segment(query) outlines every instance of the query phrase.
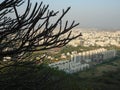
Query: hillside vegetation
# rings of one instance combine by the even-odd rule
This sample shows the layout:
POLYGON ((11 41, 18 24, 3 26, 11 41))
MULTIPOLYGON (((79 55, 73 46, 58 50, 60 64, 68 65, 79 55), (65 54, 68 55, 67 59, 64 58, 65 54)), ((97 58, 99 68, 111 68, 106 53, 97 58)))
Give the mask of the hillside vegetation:
POLYGON ((115 89, 116 90, 120 90, 120 86, 119 88, 120 82, 120 58, 118 57, 119 58, 114 58, 114 60, 110 60, 98 65, 93 68, 86 70, 87 71, 78 72, 74 74, 66 74, 65 72, 54 69, 49 68, 47 65, 37 65, 32 62, 22 62, 12 63, 4 68, 3 69, 1 65, 0 74, 0 90, 111 90, 115 89))

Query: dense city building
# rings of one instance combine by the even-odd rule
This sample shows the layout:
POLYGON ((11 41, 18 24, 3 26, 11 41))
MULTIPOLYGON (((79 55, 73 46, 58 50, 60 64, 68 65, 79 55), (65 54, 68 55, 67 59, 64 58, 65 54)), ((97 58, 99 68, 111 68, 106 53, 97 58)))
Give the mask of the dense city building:
POLYGON ((116 56, 116 50, 108 50, 103 48, 99 48, 101 49, 92 50, 79 53, 74 53, 71 55, 71 59, 69 60, 60 61, 53 63, 49 64, 50 67, 57 68, 60 70, 62 70, 68 73, 73 73, 75 72, 84 70, 90 67, 92 64, 89 63, 94 62, 97 64, 101 63, 102 62, 103 62, 108 59, 113 58, 116 56))
POLYGON ((76 39, 70 42, 69 45, 76 46, 80 45, 88 47, 91 46, 108 46, 113 45, 119 47, 120 47, 120 31, 119 30, 113 31, 105 31, 107 30, 103 31, 104 30, 89 29, 84 30, 82 29, 77 29, 74 31, 74 35, 78 33, 78 32, 82 32, 82 37, 76 39))

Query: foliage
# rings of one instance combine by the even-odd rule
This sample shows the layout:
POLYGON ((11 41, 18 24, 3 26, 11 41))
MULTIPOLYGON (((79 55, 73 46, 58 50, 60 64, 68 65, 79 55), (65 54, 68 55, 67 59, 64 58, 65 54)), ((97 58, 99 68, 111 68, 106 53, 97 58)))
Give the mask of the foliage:
MULTIPOLYGON (((95 68, 93 71, 93 69, 86 71, 80 72, 73 74, 66 74, 65 72, 56 70, 57 69, 52 69, 47 66, 43 64, 41 65, 37 65, 33 63, 35 62, 22 62, 10 64, 10 65, 1 69, 0 70, 0 90, 27 90, 25 89, 34 90, 114 90, 112 89, 118 90, 120 89, 119 84, 120 86, 120 74, 119 59, 117 59, 117 60, 109 62, 111 63, 118 63, 116 71, 109 71, 102 74, 103 75, 96 76, 96 74, 98 71, 97 72, 95 68), (80 76, 81 72, 82 73, 85 72, 86 72, 86 74, 90 73, 93 75, 84 77, 80 76), (94 72, 94 74, 91 73, 94 72)), ((108 63, 97 66, 97 68, 102 67, 105 65, 108 65, 109 63, 108 61, 108 63)))
POLYGON ((65 46, 64 46, 60 52, 61 53, 65 53, 74 51, 81 52, 85 51, 92 50, 99 48, 100 47, 93 46, 89 47, 79 46, 76 47, 69 45, 65 46))

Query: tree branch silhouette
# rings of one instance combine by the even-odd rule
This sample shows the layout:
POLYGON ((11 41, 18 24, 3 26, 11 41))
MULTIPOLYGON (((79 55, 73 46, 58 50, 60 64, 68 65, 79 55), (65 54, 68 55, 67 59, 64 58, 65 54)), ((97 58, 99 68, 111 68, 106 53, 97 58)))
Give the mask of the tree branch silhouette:
POLYGON ((2 61, 2 58, 8 56, 12 57, 13 56, 22 57, 22 55, 27 53, 30 52, 46 50, 57 47, 61 47, 65 45, 71 41, 72 40, 82 35, 81 34, 81 33, 75 36, 72 36, 72 28, 73 28, 79 25, 79 23, 75 23, 75 21, 72 22, 70 26, 68 23, 68 21, 66 21, 65 25, 63 25, 62 20, 63 18, 70 9, 70 7, 69 7, 65 10, 63 10, 61 16, 53 23, 52 24, 50 20, 57 15, 58 15, 59 11, 55 12, 53 10, 49 10, 49 5, 43 5, 43 2, 41 2, 38 6, 38 3, 35 4, 33 8, 31 3, 30 0, 28 0, 26 8, 23 14, 19 13, 17 8, 23 4, 25 2, 22 0, 4 0, 0 5, 0 58, 2 61), (12 18, 8 15, 11 13, 15 15, 15 18, 12 18), (66 34, 67 33, 68 33, 65 38, 61 37, 66 34), (59 31, 55 29, 59 27, 59 31))

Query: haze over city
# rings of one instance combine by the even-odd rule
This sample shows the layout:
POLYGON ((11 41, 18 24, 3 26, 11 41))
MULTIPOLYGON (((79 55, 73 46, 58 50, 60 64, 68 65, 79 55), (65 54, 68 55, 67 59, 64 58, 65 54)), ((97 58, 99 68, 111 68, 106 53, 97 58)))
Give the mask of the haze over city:
MULTIPOLYGON (((80 23, 79 27, 86 28, 91 28, 108 29, 120 29, 120 0, 43 0, 44 5, 45 4, 49 4, 50 9, 57 10, 63 11, 62 10, 62 9, 66 9, 67 7, 71 6, 71 9, 70 10, 65 17, 65 21, 66 19, 71 20, 75 20, 75 21, 80 23)), ((35 0, 31 2, 34 3, 36 1, 37 1, 38 3, 42 1, 40 0, 35 0)))
MULTIPOLYGON (((71 22, 73 20, 74 20, 79 23, 81 24, 77 27, 84 28, 90 28, 105 29, 109 30, 110 29, 120 29, 120 0, 31 0, 32 6, 34 6, 35 2, 38 2, 38 4, 42 1, 44 2, 42 3, 46 5, 49 4, 49 9, 51 10, 60 11, 61 14, 62 10, 62 9, 66 9, 70 6, 71 8, 69 12, 65 15, 64 20, 64 21, 69 20, 71 22)), ((21 12, 25 9, 26 5, 25 3, 24 6, 23 6, 18 10, 21 12)), ((0 1, 0 2, 3 1, 3 0, 0 1)), ((58 14, 57 16, 59 16, 58 14)))

